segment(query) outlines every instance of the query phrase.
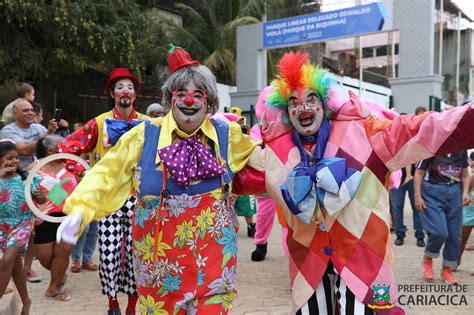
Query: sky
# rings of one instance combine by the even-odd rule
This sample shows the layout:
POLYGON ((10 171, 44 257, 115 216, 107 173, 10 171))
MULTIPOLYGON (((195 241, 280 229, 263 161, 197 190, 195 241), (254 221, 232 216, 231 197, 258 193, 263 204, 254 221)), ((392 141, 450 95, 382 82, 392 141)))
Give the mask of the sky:
MULTIPOLYGON (((355 0, 323 0, 325 5, 327 6, 327 10, 335 10, 346 7, 354 6, 357 1, 355 0)), ((451 0, 457 4, 460 9, 464 12, 464 14, 468 16, 474 21, 474 0, 451 0)), ((361 0, 361 4, 370 3, 377 0, 361 0)), ((411 1, 417 1, 413 0, 411 1)), ((440 0, 435 0, 438 1, 440 0)), ((444 0, 447 1, 449 0, 444 0)))
POLYGON ((474 20, 474 1, 472 0, 453 0, 453 2, 455 2, 461 10, 473 20, 474 20))

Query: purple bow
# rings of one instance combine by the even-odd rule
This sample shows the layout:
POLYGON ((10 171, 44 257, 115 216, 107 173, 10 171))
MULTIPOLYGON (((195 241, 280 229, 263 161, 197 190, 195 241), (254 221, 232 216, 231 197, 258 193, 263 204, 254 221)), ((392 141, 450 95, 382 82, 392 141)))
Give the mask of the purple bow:
POLYGON ((208 178, 220 175, 224 173, 224 169, 203 143, 198 140, 197 134, 187 139, 182 139, 170 145, 159 150, 159 154, 160 158, 172 177, 183 187, 187 187, 191 181, 199 180, 204 178, 208 178))

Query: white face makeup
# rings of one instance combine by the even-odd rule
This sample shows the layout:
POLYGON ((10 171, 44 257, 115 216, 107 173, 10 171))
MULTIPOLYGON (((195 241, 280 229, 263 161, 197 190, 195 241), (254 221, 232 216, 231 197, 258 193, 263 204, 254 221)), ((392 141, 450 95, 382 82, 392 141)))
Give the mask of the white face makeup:
POLYGON ((298 95, 296 90, 291 95, 288 101, 288 112, 290 120, 292 124, 299 134, 305 136, 314 135, 320 128, 324 115, 323 103, 314 90, 308 89, 301 95, 301 98, 298 102, 298 95))
POLYGON ((114 100, 115 106, 119 106, 123 108, 127 108, 133 104, 136 98, 136 93, 133 82, 129 79, 121 79, 115 83, 115 87, 111 92, 111 96, 114 100))
POLYGON ((185 85, 173 91, 172 100, 172 114, 179 128, 188 134, 193 133, 201 124, 206 116, 207 108, 207 94, 195 86, 194 82, 190 81, 185 85))

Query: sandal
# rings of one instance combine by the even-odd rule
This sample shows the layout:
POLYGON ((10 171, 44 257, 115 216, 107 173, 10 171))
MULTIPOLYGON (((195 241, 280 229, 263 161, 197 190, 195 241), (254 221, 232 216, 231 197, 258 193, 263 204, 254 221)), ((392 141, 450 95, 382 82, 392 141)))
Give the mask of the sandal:
POLYGON ((27 272, 25 276, 26 280, 33 283, 37 283, 42 281, 42 277, 37 274, 34 270, 31 270, 27 272))
POLYGON ((83 269, 91 271, 96 271, 98 270, 98 266, 92 262, 83 262, 82 266, 82 270, 83 269))
POLYGON ((81 270, 81 265, 79 261, 73 261, 72 264, 71 268, 71 272, 75 273, 79 273, 81 270))
POLYGON ((64 292, 61 292, 51 296, 46 295, 46 297, 60 301, 62 301, 64 302, 69 300, 70 299, 70 295, 68 293, 64 292))

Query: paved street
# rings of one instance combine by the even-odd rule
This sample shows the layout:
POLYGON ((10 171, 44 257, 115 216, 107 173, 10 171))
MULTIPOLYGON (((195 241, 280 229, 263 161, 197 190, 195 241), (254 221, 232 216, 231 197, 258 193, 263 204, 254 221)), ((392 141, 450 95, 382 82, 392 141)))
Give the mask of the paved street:
MULTIPOLYGON (((254 248, 252 241, 245 235, 246 229, 242 219, 239 235, 239 266, 237 278, 237 285, 239 292, 231 315, 268 315, 289 314, 290 308, 290 293, 286 259, 280 245, 280 229, 275 225, 270 240, 268 257, 264 262, 258 263, 250 261, 250 254, 254 248)), ((410 303, 405 307, 407 314, 420 315, 446 315, 474 314, 474 277, 469 275, 474 269, 474 252, 465 252, 464 262, 456 274, 465 286, 460 288, 463 292, 422 293, 421 290, 430 290, 428 286, 416 287, 412 285, 425 284, 421 278, 420 265, 423 250, 416 247, 411 226, 411 215, 406 211, 408 218, 406 224, 409 228, 408 235, 404 246, 394 248, 396 278, 401 288, 401 303, 410 303), (440 303, 451 305, 420 305, 430 302, 431 294, 440 303)), ((31 315, 48 315, 71 314, 78 315, 105 314, 106 305, 106 298, 100 294, 100 285, 97 272, 83 271, 79 274, 70 274, 66 289, 71 295, 71 300, 67 302, 61 302, 43 297, 49 275, 35 262, 35 267, 43 276, 45 280, 39 284, 27 284, 33 301, 31 315)), ((448 286, 443 284, 440 280, 436 280, 431 290, 449 290, 448 286)), ((436 277, 439 277, 440 259, 435 264, 436 277)), ((121 296, 121 304, 124 309, 127 301, 121 296)))

